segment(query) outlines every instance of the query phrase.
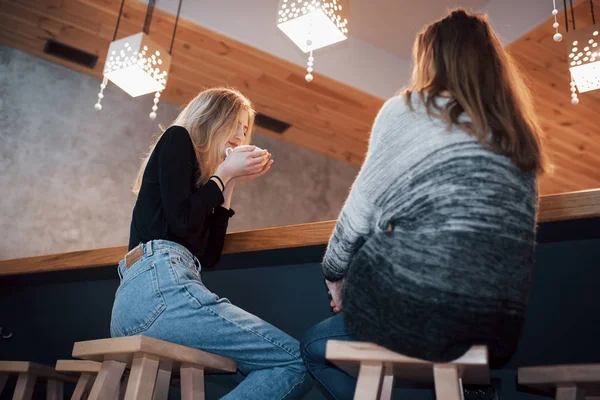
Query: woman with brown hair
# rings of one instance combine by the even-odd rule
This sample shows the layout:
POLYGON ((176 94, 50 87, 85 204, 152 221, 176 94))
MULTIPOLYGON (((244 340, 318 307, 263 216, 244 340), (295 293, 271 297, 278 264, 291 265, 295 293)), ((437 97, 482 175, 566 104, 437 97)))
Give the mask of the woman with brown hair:
POLYGON ((366 159, 337 222, 323 261, 323 270, 336 315, 310 329, 300 347, 309 371, 331 399, 344 399, 353 397, 355 380, 325 361, 325 344, 329 339, 372 341, 407 356, 441 362, 457 359, 474 344, 488 345, 492 368, 505 364, 515 351, 523 322, 533 263, 537 206, 537 176, 545 170, 539 129, 529 93, 513 63, 485 17, 457 9, 444 18, 426 27, 417 37, 414 48, 414 68, 412 81, 403 94, 386 102, 374 123, 366 159))

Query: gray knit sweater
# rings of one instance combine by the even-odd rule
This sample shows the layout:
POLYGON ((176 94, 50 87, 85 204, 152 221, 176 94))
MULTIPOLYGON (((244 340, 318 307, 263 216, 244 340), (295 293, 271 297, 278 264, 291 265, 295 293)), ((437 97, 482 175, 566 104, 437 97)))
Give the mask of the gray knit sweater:
POLYGON ((405 355, 433 361, 448 361, 459 357, 473 344, 489 345, 492 367, 504 364, 515 351, 523 321, 533 263, 537 201, 537 183, 535 174, 522 172, 507 157, 493 152, 478 143, 474 137, 455 127, 449 130, 445 121, 429 116, 417 95, 413 95, 414 112, 407 106, 403 97, 395 97, 386 102, 376 119, 370 139, 368 154, 348 197, 329 243, 323 263, 324 277, 333 282, 344 278, 343 303, 348 328, 362 339, 372 341, 405 355))

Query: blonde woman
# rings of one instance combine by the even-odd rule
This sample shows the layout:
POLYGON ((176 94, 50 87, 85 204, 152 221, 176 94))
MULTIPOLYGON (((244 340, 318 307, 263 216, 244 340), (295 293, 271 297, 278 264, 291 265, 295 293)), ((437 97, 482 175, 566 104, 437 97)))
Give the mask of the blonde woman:
POLYGON ((337 315, 313 327, 307 334, 302 349, 309 370, 331 399, 353 398, 356 381, 324 359, 328 339, 371 341, 408 356, 432 361, 445 362, 460 357, 474 344, 488 345, 491 367, 500 367, 508 361, 516 349, 523 322, 533 263, 537 206, 537 176, 545 170, 539 127, 526 86, 485 16, 456 9, 442 19, 425 27, 415 40, 413 81, 403 95, 392 98, 381 109, 373 127, 366 159, 338 220, 324 258, 323 272, 333 299, 331 304, 337 315))
POLYGON ((245 145, 226 156, 226 149, 249 144, 255 114, 248 99, 237 91, 219 88, 203 91, 186 106, 171 126, 159 137, 141 166, 134 190, 138 196, 133 212, 130 231, 129 252, 117 267, 121 281, 112 310, 111 333, 113 337, 144 335, 204 350, 237 360, 239 371, 246 377, 225 399, 296 399, 310 389, 312 382, 302 362, 297 341, 268 323, 220 298, 205 287, 201 279, 200 269, 215 265, 220 257, 229 220, 234 214, 230 207, 235 184, 265 175, 273 163, 268 151, 245 145))

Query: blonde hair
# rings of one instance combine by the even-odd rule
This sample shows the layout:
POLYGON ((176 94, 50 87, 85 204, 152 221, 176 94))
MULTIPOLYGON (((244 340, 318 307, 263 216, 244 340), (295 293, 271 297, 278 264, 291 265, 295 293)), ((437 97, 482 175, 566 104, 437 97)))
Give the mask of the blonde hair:
POLYGON ((542 173, 547 166, 541 143, 542 132, 532 105, 531 95, 512 59, 491 27, 485 15, 472 14, 462 9, 456 9, 440 20, 425 27, 417 36, 414 47, 414 69, 411 83, 404 93, 407 104, 412 108, 411 93, 416 92, 424 104, 428 114, 437 117, 474 135, 484 145, 489 144, 492 149, 511 158, 522 171, 542 173), (438 106, 437 97, 444 97, 444 92, 449 92, 452 98, 444 107, 438 106), (458 120, 464 112, 470 117, 470 121, 458 120), (491 129, 491 141, 487 140, 491 129))
MULTIPOLYGON (((240 114, 244 109, 249 113, 248 131, 243 144, 249 144, 254 123, 255 113, 250 101, 238 91, 230 88, 211 88, 200 93, 186 105, 172 124, 183 127, 188 131, 193 144, 200 169, 200 173, 197 179, 196 185, 200 186, 206 183, 217 167, 224 160, 227 139, 234 136, 237 128, 237 122, 240 114)), ((144 173, 150 157, 165 130, 164 128, 161 133, 154 139, 147 154, 144 158, 133 186, 132 191, 137 195, 140 190, 144 173)))

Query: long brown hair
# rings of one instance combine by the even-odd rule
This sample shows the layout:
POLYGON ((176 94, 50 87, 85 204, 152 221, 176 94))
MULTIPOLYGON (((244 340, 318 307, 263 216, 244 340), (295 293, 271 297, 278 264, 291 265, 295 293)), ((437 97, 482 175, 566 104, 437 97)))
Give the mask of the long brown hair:
POLYGON ((494 151, 509 156, 522 171, 540 173, 544 171, 545 162, 541 141, 541 131, 531 100, 531 95, 512 59, 491 27, 485 15, 473 14, 461 9, 455 9, 444 18, 425 27, 417 36, 414 47, 414 69, 411 83, 404 93, 408 105, 412 108, 412 93, 418 93, 429 115, 435 116, 476 136, 480 143, 490 146, 494 151), (449 95, 450 99, 444 107, 438 105, 437 99, 449 95), (459 118, 464 112, 470 117, 470 122, 459 118))
MULTIPOLYGON (((172 124, 184 127, 189 132, 200 167, 200 174, 197 178, 197 186, 206 183, 218 165, 225 157, 225 146, 227 139, 234 136, 239 115, 242 110, 246 110, 249 116, 248 131, 244 144, 249 144, 256 114, 249 100, 237 90, 226 88, 212 88, 200 93, 186 105, 172 124)), ((149 159, 157 143, 164 132, 164 130, 156 137, 142 163, 132 189, 133 193, 138 194, 141 186, 143 175, 149 159)))

